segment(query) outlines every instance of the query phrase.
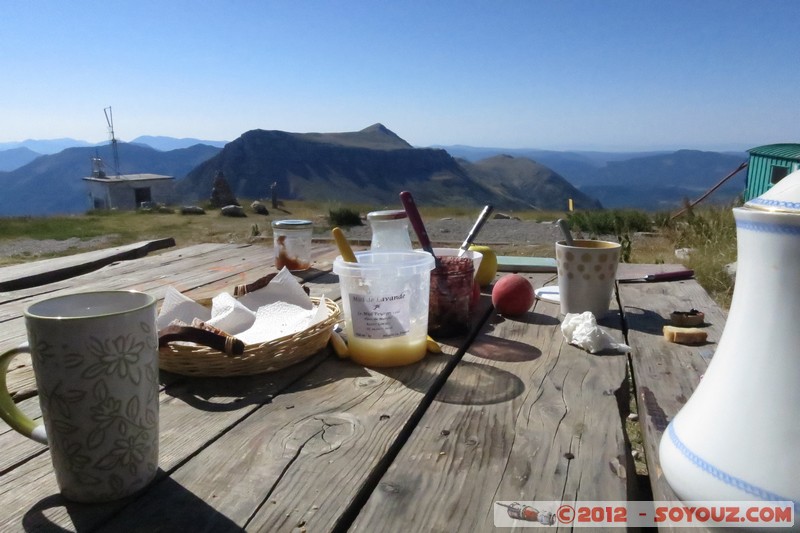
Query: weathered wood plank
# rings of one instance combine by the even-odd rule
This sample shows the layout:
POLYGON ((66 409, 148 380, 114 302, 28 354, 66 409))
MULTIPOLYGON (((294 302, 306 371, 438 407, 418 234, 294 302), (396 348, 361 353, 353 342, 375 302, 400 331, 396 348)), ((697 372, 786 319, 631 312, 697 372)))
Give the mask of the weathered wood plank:
POLYGON ((620 284, 620 295, 628 326, 628 341, 632 348, 631 360, 636 391, 639 422, 641 426, 648 469, 654 500, 674 502, 677 498, 663 477, 658 458, 658 448, 662 434, 668 423, 688 399, 699 382, 713 354, 722 333, 727 315, 714 302, 696 280, 640 284, 620 284), (662 327, 669 322, 670 312, 677 310, 688 310, 693 308, 704 311, 709 342, 700 346, 686 346, 668 342, 663 338, 662 327))
POLYGON ((112 248, 76 254, 69 256, 44 260, 0 268, 0 291, 12 291, 59 281, 97 270, 108 264, 118 261, 130 260, 140 258, 152 252, 175 246, 175 240, 171 238, 163 238, 112 248))
MULTIPOLYGON (((328 353, 324 352, 315 357, 276 373, 250 377, 221 379, 183 379, 160 394, 160 451, 159 464, 162 478, 174 470, 259 408, 263 404, 268 404, 302 375, 321 363, 328 353)), ((36 475, 26 490, 0 492, 0 496, 5 516, 0 516, 0 531, 20 530, 24 517, 26 530, 55 525, 70 531, 94 528, 104 522, 112 515, 130 503, 130 500, 87 506, 74 506, 59 496, 48 452, 33 457, 20 466, 0 476, 0 487, 20 486, 24 475, 36 475), (46 517, 30 513, 30 509, 40 506, 47 501, 49 509, 46 517)), ((138 523, 138 518, 132 518, 129 524, 138 523)), ((231 453, 232 449, 219 452, 225 454, 231 453)), ((17 440, 26 438, 14 434, 17 440)), ((172 512, 166 507, 165 513, 172 512)))
POLYGON ((334 526, 392 445, 456 350, 454 345, 444 345, 447 355, 429 356, 418 364, 392 369, 373 370, 331 357, 292 386, 290 390, 273 399, 171 474, 170 479, 209 505, 201 514, 165 513, 177 496, 169 485, 159 485, 106 525, 108 530, 118 529, 134 518, 145 527, 164 527, 177 530, 214 530, 230 522, 253 531, 280 531, 298 527, 313 531, 327 531, 334 526))
MULTIPOLYGON (((158 256, 151 256, 135 261, 110 265, 94 273, 49 286, 48 297, 84 290, 134 289, 149 293, 161 300, 169 285, 196 299, 210 298, 224 291, 231 292, 237 284, 251 282, 274 271, 273 249, 261 246, 213 244, 204 244, 183 249, 173 250, 158 256)), ((0 322, 0 350, 7 350, 25 341, 25 329, 22 313, 27 306, 41 298, 43 294, 37 293, 3 304, 0 308, 8 320, 0 322)), ((15 396, 28 397, 36 390, 29 356, 22 355, 15 358, 12 371, 8 375, 9 388, 15 396)), ((319 245, 312 248, 315 260, 315 268, 297 274, 300 280, 313 280, 325 275, 337 253, 331 246, 319 245)), ((338 292, 338 279, 334 277, 328 283, 338 292)))
MULTIPOLYGON (((617 396, 626 390, 626 355, 592 355, 564 342, 556 305, 537 301, 531 313, 515 318, 493 317, 467 352, 355 520, 353 530, 370 530, 380 523, 383 530, 406 531, 408 524, 425 531, 492 531, 495 500, 625 500, 629 492, 627 451, 617 396)), ((529 275, 537 287, 546 279, 544 275, 529 275)), ((621 341, 621 332, 615 329, 614 334, 621 341)))
MULTIPOLYGON (((192 458, 210 442, 214 442, 234 426, 265 404, 269 404, 295 381, 325 360, 328 355, 326 350, 304 362, 277 373, 245 378, 219 380, 211 379, 204 380, 179 378, 175 384, 168 386, 161 396, 161 449, 160 466, 167 474, 192 458)), ((9 510, 8 520, 0 525, 3 530, 19 526, 21 517, 25 515, 26 527, 38 527, 51 523, 69 529, 91 527, 101 524, 129 502, 122 502, 92 507, 90 511, 76 514, 74 507, 56 495, 54 478, 48 472, 50 456, 46 453, 31 454, 26 449, 27 456, 20 466, 9 471, 1 478, 3 483, 13 483, 21 472, 35 472, 44 480, 31 491, 18 491, 3 498, 3 508, 9 510), (27 510, 43 501, 52 501, 46 516, 31 516, 27 510)), ((338 298, 339 294, 336 276, 319 271, 303 273, 314 295, 325 293, 329 298, 338 298)), ((176 491, 174 482, 167 479, 162 481, 169 493, 176 497, 187 498, 186 491, 176 491)), ((10 431, 8 437, 14 446, 19 445, 24 448, 24 438, 10 431)), ((321 382, 336 382, 336 378, 325 373, 321 382)), ((197 498, 191 497, 191 504, 203 507, 197 498)), ((224 455, 230 451, 227 447, 216 453, 224 455)), ((322 250, 324 258, 329 256, 330 249, 322 250)), ((225 521, 217 520, 216 524, 222 528, 225 521)), ((303 385, 298 390, 305 390, 309 385, 303 385)), ((333 359, 336 364, 350 366, 333 359)), ((202 464, 195 468, 203 469, 202 464)))

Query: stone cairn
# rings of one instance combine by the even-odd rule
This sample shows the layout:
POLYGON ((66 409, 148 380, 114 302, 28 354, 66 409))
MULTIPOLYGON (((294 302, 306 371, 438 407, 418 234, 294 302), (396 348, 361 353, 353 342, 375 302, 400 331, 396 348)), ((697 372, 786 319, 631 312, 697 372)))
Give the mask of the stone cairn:
POLYGON ((231 205, 238 206, 240 205, 232 191, 228 182, 223 175, 222 171, 218 171, 213 183, 210 201, 212 206, 219 208, 231 205))

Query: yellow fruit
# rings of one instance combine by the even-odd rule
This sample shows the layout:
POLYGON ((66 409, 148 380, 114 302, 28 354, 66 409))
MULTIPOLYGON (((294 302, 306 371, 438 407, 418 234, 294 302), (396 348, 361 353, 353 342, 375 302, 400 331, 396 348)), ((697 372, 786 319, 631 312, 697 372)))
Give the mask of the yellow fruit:
POLYGON ((495 252, 487 246, 477 245, 471 245, 469 249, 480 252, 483 256, 475 279, 481 287, 487 286, 493 282, 497 273, 497 257, 495 252))
POLYGON ((440 346, 434 339, 429 336, 427 336, 427 350, 428 352, 437 354, 442 353, 442 350, 440 346))
POLYGON ((342 337, 335 331, 333 331, 330 338, 330 342, 334 350, 338 357, 343 359, 349 357, 349 350, 347 345, 342 337))

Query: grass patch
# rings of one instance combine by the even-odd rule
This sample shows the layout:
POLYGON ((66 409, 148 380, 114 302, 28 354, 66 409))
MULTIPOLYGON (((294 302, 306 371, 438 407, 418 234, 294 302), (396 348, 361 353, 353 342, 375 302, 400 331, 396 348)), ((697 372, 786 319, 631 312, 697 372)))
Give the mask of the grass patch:
POLYGON ((679 219, 661 221, 660 232, 676 248, 686 248, 690 250, 686 266, 694 270, 696 278, 714 300, 723 308, 729 308, 733 293, 733 283, 725 267, 737 260, 737 244, 735 222, 732 210, 728 207, 705 207, 701 209, 691 209, 679 219))
MULTIPOLYGON (((276 209, 270 209, 269 215, 258 215, 246 207, 247 218, 222 217, 218 210, 207 207, 206 215, 183 215, 179 213, 142 213, 127 211, 92 211, 82 215, 67 216, 0 218, 0 241, 20 238, 64 240, 75 237, 86 240, 101 236, 111 236, 102 247, 118 246, 151 239, 174 237, 178 246, 207 242, 250 242, 255 238, 269 238, 271 234, 271 221, 290 218, 313 220, 315 235, 329 235, 332 225, 346 225, 360 220, 360 214, 374 210, 400 208, 398 199, 398 205, 382 206, 346 205, 323 202, 285 201, 276 209)), ((694 270, 699 282, 721 307, 728 309, 734 284, 725 270, 726 265, 736 260, 736 236, 734 219, 730 207, 705 207, 690 210, 678 219, 670 220, 668 214, 651 214, 634 210, 591 211, 570 213, 534 211, 505 212, 510 216, 524 220, 550 221, 566 217, 574 230, 586 232, 588 236, 613 235, 625 246, 624 261, 638 263, 669 263, 682 262, 694 270), (686 262, 675 259, 675 248, 689 248, 693 250, 686 262)), ((423 207, 421 211, 424 219, 458 218, 477 219, 481 209, 477 207, 423 207)), ((549 243, 540 245, 512 245, 496 251, 502 255, 520 255, 553 256, 553 246, 549 243)), ((3 263, 8 264, 40 259, 44 256, 20 254, 14 257, 6 257, 3 263)), ((57 255, 67 255, 79 250, 74 249, 57 255)), ((249 206, 251 202, 243 200, 241 205, 249 206)))
POLYGON ((653 221, 650 215, 642 211, 634 210, 601 210, 597 211, 583 211, 571 213, 567 218, 571 229, 586 232, 595 237, 602 235, 619 235, 651 231, 653 227, 653 221))

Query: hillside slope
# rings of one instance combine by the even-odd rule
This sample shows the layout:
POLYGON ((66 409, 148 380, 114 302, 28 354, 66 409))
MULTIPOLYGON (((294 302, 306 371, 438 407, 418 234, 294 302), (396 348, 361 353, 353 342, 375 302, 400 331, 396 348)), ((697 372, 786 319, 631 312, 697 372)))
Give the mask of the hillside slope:
MULTIPOLYGON (((83 213, 89 208, 86 183, 81 178, 91 175, 91 159, 97 154, 107 163, 113 160, 110 145, 98 147, 70 148, 55 154, 42 156, 24 166, 9 172, 0 173, 0 186, 3 190, 0 200, 0 216, 38 216, 58 214, 83 213)), ((193 168, 218 152, 220 148, 198 145, 185 149, 162 152, 146 146, 121 143, 119 147, 120 174, 151 173, 181 177, 193 168)), ((109 167, 106 172, 113 173, 109 167)))
POLYGON ((470 163, 461 160, 462 165, 471 176, 503 197, 517 198, 526 202, 529 208, 548 210, 568 210, 568 202, 571 198, 576 209, 598 209, 602 207, 600 202, 574 187, 565 179, 551 169, 532 160, 508 155, 501 155, 470 163))
POLYGON ((258 130, 249 131, 230 143, 217 155, 189 173, 178 185, 180 193, 188 200, 205 200, 218 170, 223 173, 237 196, 248 198, 268 197, 272 182, 276 182, 279 196, 284 198, 372 204, 378 207, 398 204, 398 194, 403 190, 412 190, 418 203, 428 205, 480 205, 490 203, 504 209, 528 209, 533 205, 546 209, 564 208, 564 198, 574 193, 586 207, 596 207, 598 203, 579 193, 563 179, 551 180, 545 187, 540 184, 549 178, 543 167, 534 169, 530 164, 525 171, 508 166, 501 167, 483 166, 456 160, 443 149, 415 148, 382 125, 377 124, 357 132, 317 134, 258 130), (513 171, 515 175, 505 176, 505 170, 513 171))
MULTIPOLYGON (((648 210, 668 210, 681 206, 684 199, 696 199, 747 160, 747 156, 690 150, 680 150, 673 153, 633 158, 623 161, 610 162, 604 167, 597 170, 589 183, 580 186, 581 190, 599 199, 605 207, 632 207, 648 210)), ((731 203, 745 188, 746 169, 729 180, 708 199, 707 203, 731 203)))

